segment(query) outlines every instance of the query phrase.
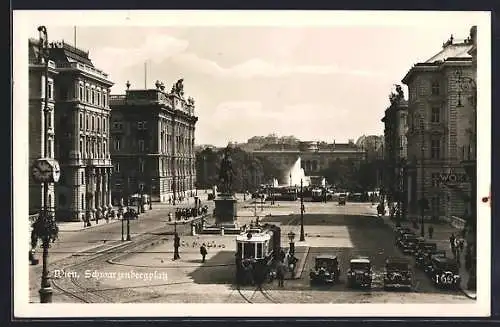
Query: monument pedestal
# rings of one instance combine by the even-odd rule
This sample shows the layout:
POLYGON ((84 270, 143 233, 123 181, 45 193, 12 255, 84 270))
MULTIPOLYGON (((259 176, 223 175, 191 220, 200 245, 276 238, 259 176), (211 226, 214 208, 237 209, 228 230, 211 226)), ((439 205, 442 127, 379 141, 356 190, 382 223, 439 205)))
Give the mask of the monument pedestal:
POLYGON ((221 194, 214 199, 215 205, 215 209, 214 213, 215 217, 215 225, 211 226, 204 227, 202 233, 205 234, 217 234, 221 235, 230 234, 240 234, 240 229, 237 223, 237 199, 233 195, 229 194, 221 194))
POLYGON ((215 224, 218 226, 223 226, 234 225, 237 219, 237 199, 233 195, 227 194, 221 194, 214 199, 215 204, 215 224))

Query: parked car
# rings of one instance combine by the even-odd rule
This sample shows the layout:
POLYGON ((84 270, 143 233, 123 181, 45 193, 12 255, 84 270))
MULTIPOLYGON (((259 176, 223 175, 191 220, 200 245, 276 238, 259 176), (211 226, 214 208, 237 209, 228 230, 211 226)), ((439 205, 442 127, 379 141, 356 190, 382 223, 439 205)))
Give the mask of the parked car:
POLYGON ((454 259, 446 257, 439 256, 435 256, 431 258, 432 270, 432 275, 431 277, 434 285, 440 288, 456 288, 460 285, 460 281, 459 268, 457 263, 454 259))
POLYGON ((426 257, 431 253, 432 253, 437 250, 437 245, 436 243, 428 242, 422 242, 424 243, 419 243, 414 253, 416 266, 420 268, 421 267, 422 267, 426 257))
POLYGON ((422 239, 413 234, 404 234, 402 238, 400 240, 398 244, 398 246, 404 254, 412 254, 417 244, 423 241, 422 239))
POLYGON ((433 270, 434 268, 432 264, 432 259, 435 257, 446 257, 446 251, 444 250, 436 250, 431 252, 425 257, 422 265, 424 269, 424 272, 431 276, 434 274, 433 270))
POLYGON ((401 236, 402 234, 409 233, 413 233, 413 232, 410 228, 406 227, 396 227, 394 230, 394 231, 396 235, 397 236, 401 236))
POLYGON ((411 269, 411 265, 409 259, 405 258, 391 257, 386 259, 385 263, 384 282, 384 289, 386 290, 390 288, 401 288, 409 290, 413 289, 412 288, 412 281, 413 275, 411 269))
POLYGON ((350 266, 347 275, 348 287, 352 288, 357 287, 371 288, 372 278, 372 269, 371 262, 368 258, 360 257, 358 258, 354 258, 350 260, 350 266))
POLYGON ((314 268, 310 272, 310 281, 311 285, 316 284, 320 284, 333 283, 338 282, 340 274, 339 262, 337 257, 333 255, 320 255, 315 257, 315 264, 314 268))
POLYGON ((346 200, 347 198, 345 194, 341 194, 340 196, 339 194, 338 201, 338 205, 346 205, 346 200))

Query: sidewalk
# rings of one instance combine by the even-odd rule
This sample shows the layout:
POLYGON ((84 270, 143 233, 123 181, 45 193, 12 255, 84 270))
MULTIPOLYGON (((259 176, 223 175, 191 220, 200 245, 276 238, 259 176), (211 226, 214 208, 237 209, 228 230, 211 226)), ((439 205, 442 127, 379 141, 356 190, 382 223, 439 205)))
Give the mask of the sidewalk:
MULTIPOLYGON (((454 227, 449 224, 437 223, 439 224, 431 224, 434 228, 433 238, 429 240, 427 228, 431 223, 425 223, 426 240, 437 243, 438 249, 442 249, 446 251, 446 256, 453 258, 450 245, 449 238, 452 233, 459 236, 461 230, 454 227)), ((469 278, 469 272, 465 268, 464 254, 461 254, 461 264, 459 269, 459 273, 461 277, 461 282, 460 289, 466 296, 472 299, 476 299, 477 295, 475 290, 467 290, 467 282, 469 278)), ((401 222, 401 227, 406 227, 414 230, 415 234, 420 235, 420 226, 416 229, 414 229, 410 221, 405 221, 401 222)), ((390 216, 386 215, 382 216, 384 223, 394 229, 396 224, 394 220, 390 220, 390 216)), ((376 210, 377 205, 376 204, 370 207, 372 207, 374 215, 378 214, 376 210)))

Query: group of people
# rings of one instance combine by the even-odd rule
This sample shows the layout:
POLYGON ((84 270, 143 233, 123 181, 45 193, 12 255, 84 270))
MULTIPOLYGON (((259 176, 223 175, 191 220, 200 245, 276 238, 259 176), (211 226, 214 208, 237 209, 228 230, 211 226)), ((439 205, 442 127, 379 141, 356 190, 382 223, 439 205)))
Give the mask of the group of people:
POLYGON ((184 219, 185 220, 207 214, 208 210, 208 207, 209 206, 205 205, 200 207, 184 208, 176 208, 175 215, 175 219, 178 220, 184 219))

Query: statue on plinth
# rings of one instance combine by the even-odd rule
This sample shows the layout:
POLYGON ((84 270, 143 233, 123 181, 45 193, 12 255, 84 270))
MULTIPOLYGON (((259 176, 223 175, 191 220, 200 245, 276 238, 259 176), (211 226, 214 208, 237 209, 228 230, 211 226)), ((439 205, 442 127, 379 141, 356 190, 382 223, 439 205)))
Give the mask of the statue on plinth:
POLYGON ((404 92, 400 84, 395 84, 395 94, 393 91, 389 96, 389 97, 391 104, 398 105, 400 104, 403 99, 404 101, 404 92))
POLYGON ((230 148, 226 147, 224 151, 223 156, 220 167, 219 174, 219 187, 221 194, 225 194, 232 195, 233 193, 233 187, 234 171, 232 165, 232 160, 230 154, 230 148))

